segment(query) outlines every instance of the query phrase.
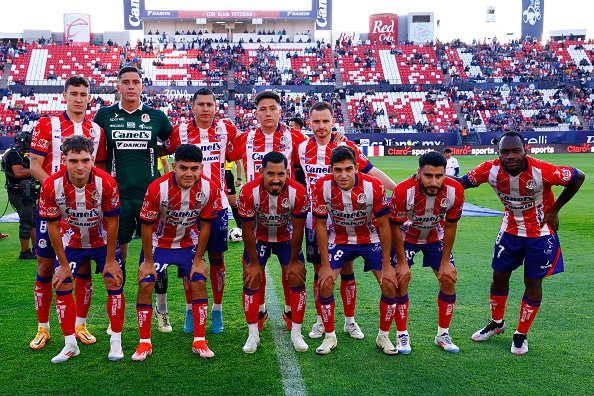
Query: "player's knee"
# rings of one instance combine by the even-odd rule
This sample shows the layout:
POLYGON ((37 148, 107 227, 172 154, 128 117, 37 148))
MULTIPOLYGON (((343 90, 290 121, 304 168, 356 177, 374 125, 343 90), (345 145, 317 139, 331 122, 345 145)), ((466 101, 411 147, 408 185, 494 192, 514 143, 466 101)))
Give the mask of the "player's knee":
POLYGON ((51 277, 53 274, 55 269, 54 266, 55 262, 53 258, 49 258, 38 256, 38 268, 37 270, 38 274, 42 277, 51 277))

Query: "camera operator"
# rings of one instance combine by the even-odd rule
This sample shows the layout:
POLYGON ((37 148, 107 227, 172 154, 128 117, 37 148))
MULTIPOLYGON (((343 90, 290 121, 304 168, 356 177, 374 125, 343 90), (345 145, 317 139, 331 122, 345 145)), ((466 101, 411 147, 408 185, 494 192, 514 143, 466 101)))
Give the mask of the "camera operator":
POLYGON ((19 259, 36 259, 36 255, 29 246, 29 240, 31 240, 34 247, 35 242, 35 209, 39 195, 39 185, 31 175, 30 166, 30 161, 28 157, 29 150, 32 137, 32 133, 28 131, 21 131, 15 137, 15 147, 5 152, 3 161, 5 166, 6 178, 6 187, 10 203, 19 215, 19 235, 21 247, 19 259))

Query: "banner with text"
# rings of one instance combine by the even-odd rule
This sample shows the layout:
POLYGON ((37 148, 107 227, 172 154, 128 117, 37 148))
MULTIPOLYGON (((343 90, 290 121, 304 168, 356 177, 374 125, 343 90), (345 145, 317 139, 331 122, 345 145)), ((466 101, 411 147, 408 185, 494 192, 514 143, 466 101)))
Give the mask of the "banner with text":
POLYGON ((144 26, 142 20, 140 19, 141 11, 144 7, 144 0, 124 0, 124 30, 143 30, 144 26))
POLYGON ((313 0, 312 7, 315 3, 316 17, 316 30, 331 31, 332 29, 332 0, 313 0))
POLYGON ((368 37, 371 43, 375 40, 380 41, 385 40, 392 41, 393 43, 397 42, 398 24, 398 15, 390 13, 383 13, 381 14, 373 14, 369 16, 369 33, 368 37))

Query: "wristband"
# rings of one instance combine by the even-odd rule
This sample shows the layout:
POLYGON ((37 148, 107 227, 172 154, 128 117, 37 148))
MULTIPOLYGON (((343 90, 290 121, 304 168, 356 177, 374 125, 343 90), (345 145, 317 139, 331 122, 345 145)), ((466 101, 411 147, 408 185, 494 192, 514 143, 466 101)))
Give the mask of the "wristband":
POLYGON ((238 178, 235 180, 239 181, 242 181, 242 178, 238 178))

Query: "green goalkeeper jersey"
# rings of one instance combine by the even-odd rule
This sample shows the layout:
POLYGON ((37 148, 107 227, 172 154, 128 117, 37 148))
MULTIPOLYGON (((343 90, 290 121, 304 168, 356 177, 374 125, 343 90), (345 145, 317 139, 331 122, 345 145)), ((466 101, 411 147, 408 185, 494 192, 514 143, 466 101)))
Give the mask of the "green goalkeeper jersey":
POLYGON ((135 111, 131 113, 123 109, 119 102, 111 106, 100 108, 93 120, 102 127, 105 133, 107 148, 107 157, 106 170, 116 178, 121 199, 143 199, 149 184, 158 177, 157 137, 163 141, 168 140, 173 127, 168 117, 161 111, 142 104, 135 111))

